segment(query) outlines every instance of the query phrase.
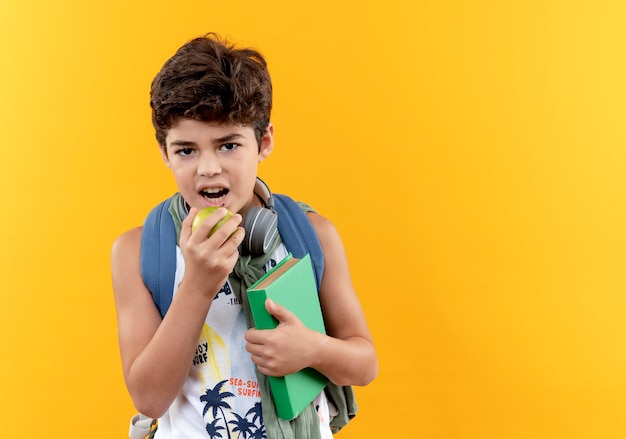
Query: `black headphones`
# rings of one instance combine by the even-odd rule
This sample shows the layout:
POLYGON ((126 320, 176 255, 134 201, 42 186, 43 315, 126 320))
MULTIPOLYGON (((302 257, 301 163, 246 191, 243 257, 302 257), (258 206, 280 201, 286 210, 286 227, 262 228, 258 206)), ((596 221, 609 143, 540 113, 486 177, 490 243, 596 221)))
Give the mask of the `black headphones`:
MULTIPOLYGON (((254 195, 260 199, 263 205, 262 207, 255 206, 250 209, 244 218, 242 226, 245 231, 245 237, 240 247, 241 254, 257 256, 268 252, 275 237, 278 232, 277 227, 278 213, 275 211, 273 198, 270 189, 258 176, 254 191, 254 195)), ((180 209, 187 215, 189 211, 189 207, 185 201, 180 196, 180 209)))
POLYGON ((275 237, 278 232, 277 227, 278 215, 275 210, 273 198, 270 189, 261 179, 257 177, 254 193, 263 202, 263 207, 254 206, 247 213, 242 225, 245 231, 245 238, 241 245, 241 250, 242 254, 260 255, 268 252, 275 237), (257 192, 263 192, 262 196, 257 192))

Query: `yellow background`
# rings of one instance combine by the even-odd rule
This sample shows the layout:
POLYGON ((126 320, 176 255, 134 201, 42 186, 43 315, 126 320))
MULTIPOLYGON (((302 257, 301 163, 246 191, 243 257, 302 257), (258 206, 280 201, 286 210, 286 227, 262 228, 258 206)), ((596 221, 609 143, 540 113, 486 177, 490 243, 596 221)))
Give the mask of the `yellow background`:
POLYGON ((117 234, 140 223, 150 208, 175 190, 173 181, 161 163, 150 122, 148 97, 149 83, 167 57, 189 38, 211 30, 260 49, 267 56, 275 86, 276 150, 260 171, 272 188, 308 202, 334 221, 344 238, 354 278, 377 344, 381 364, 379 377, 369 387, 357 389, 360 415, 339 437, 486 438, 622 438, 626 436, 626 236, 625 31, 626 5, 620 0, 573 1, 565 0, 322 1, 301 3, 286 1, 191 2, 151 1, 0 1, 0 185, 2 193, 0 284, 0 436, 8 438, 124 438, 133 409, 122 380, 109 271, 109 249, 117 234))

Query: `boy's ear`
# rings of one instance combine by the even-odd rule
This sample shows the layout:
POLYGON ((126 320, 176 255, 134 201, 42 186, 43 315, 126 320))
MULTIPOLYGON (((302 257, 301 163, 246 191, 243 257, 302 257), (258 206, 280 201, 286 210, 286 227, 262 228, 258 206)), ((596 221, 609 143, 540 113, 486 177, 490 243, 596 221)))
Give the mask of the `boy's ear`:
POLYGON ((273 149, 274 145, 274 126, 270 123, 261 139, 261 142, 259 148, 259 152, 258 161, 261 162, 268 157, 273 149))
POLYGON ((162 159, 165 164, 168 168, 170 168, 170 164, 169 159, 167 152, 167 150, 165 146, 159 145, 159 147, 161 154, 162 159))

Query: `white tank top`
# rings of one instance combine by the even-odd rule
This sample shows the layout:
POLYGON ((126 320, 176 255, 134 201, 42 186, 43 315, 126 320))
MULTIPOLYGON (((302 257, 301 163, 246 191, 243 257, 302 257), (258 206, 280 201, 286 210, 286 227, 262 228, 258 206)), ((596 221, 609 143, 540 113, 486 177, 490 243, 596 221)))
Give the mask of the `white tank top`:
MULTIPOLYGON (((260 393, 254 366, 249 354, 245 349, 244 334, 247 329, 243 308, 227 281, 214 300, 208 313, 202 332, 198 341, 192 367, 180 393, 163 416, 159 420, 158 429, 155 437, 159 439, 204 439, 214 437, 267 437, 256 430, 264 431, 262 417, 260 393)), ((314 402, 320 417, 320 426, 323 439, 331 438, 329 405, 323 391, 314 402)), ((185 264, 179 247, 177 247, 177 262, 174 295, 184 275, 185 264)), ((275 265, 287 255, 286 248, 281 244, 272 255, 265 268, 266 271, 275 265)))

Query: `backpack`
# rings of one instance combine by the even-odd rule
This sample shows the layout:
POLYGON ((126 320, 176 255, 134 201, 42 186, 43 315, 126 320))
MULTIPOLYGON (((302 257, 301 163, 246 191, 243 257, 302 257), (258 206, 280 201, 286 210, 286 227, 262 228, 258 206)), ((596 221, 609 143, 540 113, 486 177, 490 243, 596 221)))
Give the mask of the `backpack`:
MULTIPOLYGON (((172 299, 176 266, 176 233, 173 220, 168 210, 170 205, 171 197, 155 207, 146 218, 142 233, 140 258, 142 279, 150 291, 162 317, 166 314, 172 299)), ((308 253, 311 258, 319 293, 324 269, 324 255, 317 235, 310 221, 300 206, 290 197, 280 194, 273 194, 275 209, 278 215, 278 230, 287 249, 295 258, 302 258, 308 253)))
MULTIPOLYGON (((141 272, 144 283, 150 291, 162 317, 166 314, 172 299, 176 266, 176 231, 169 209, 171 197, 155 207, 145 220, 142 233, 140 258, 141 272)), ((324 254, 316 232, 300 205, 288 196, 280 194, 273 194, 275 210, 278 214, 278 230, 287 249, 294 257, 301 258, 309 253, 314 271, 319 295, 324 268, 324 254)), ((351 386, 344 387, 328 386, 329 394, 334 401, 343 401, 345 406, 347 400, 348 411, 336 419, 341 423, 337 425, 330 424, 334 434, 355 416, 357 408, 351 386)), ((145 438, 149 433, 151 438, 156 430, 156 421, 139 414, 131 419, 129 433, 130 439, 145 438)))

